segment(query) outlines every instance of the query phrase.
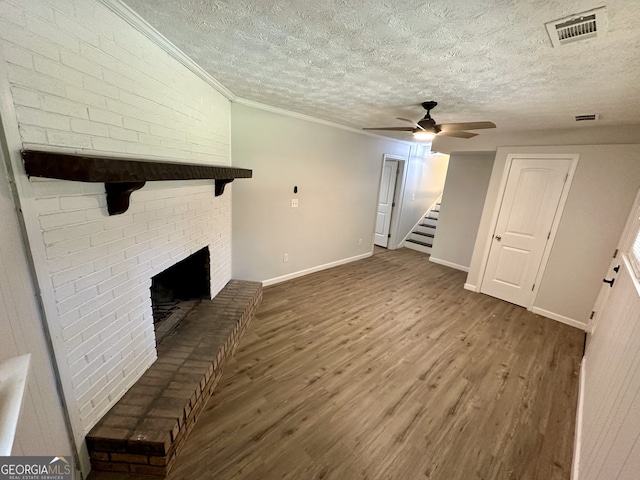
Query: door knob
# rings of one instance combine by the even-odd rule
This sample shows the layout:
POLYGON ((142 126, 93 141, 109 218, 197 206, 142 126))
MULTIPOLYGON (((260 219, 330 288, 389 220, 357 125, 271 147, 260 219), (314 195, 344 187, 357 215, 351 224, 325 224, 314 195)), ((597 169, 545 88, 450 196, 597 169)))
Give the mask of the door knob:
POLYGON ((502 238, 500 235, 496 235, 495 238, 497 241, 501 241, 501 237, 502 238))
POLYGON ((613 268, 613 269, 615 273, 618 273, 620 268, 620 265, 617 266, 613 268))

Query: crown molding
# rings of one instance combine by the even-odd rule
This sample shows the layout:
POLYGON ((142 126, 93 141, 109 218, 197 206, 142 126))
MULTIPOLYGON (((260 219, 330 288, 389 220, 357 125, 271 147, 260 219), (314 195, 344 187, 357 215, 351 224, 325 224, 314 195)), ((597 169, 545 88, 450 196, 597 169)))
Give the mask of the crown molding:
POLYGON ((116 14, 175 59, 215 89, 230 101, 234 101, 236 97, 232 92, 214 78, 168 39, 158 31, 136 12, 127 5, 121 0, 96 0, 100 3, 116 14))
POLYGON ((388 137, 337 123, 325 120, 247 99, 242 98, 237 96, 217 80, 151 25, 141 16, 121 0, 96 0, 117 15, 180 63, 216 90, 231 102, 266 111, 336 128, 354 133, 407 145, 414 145, 415 142, 388 137))
POLYGON ((290 117, 347 131, 371 137, 382 139, 407 145, 413 145, 414 142, 384 136, 365 131, 352 127, 300 113, 295 112, 278 107, 276 107, 240 97, 236 97, 234 103, 290 117))

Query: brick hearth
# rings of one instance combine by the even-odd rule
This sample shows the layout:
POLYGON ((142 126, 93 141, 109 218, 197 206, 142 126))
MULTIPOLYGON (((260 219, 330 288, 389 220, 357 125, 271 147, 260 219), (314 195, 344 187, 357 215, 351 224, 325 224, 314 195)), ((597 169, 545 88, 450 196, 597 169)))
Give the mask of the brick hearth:
POLYGON ((221 377, 223 367, 236 348, 262 298, 262 288, 260 283, 231 280, 213 300, 201 302, 158 347, 158 359, 136 383, 97 424, 86 438, 93 468, 97 470, 164 476, 169 472, 178 453, 221 377))

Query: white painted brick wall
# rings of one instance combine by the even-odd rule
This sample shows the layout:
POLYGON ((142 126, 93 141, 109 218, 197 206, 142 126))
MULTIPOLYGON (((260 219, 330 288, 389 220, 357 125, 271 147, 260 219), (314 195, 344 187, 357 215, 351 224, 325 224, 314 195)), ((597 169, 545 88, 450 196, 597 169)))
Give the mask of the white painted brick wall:
MULTIPOLYGON (((151 182, 131 196, 131 207, 124 215, 108 217, 103 185, 39 180, 31 181, 35 199, 33 212, 26 211, 40 227, 44 256, 35 256, 36 268, 47 273, 42 289, 49 292, 55 303, 48 313, 48 322, 57 325, 65 353, 63 374, 69 375, 85 434, 151 364, 156 357, 149 288, 152 276, 207 245, 211 250, 212 294, 216 294, 230 278, 230 192, 215 198, 212 181, 151 182)), ((57 148, 160 157, 173 160, 230 165, 230 105, 224 97, 99 3, 92 0, 0 0, 0 46, 5 62, 21 138, 26 148, 57 148)))

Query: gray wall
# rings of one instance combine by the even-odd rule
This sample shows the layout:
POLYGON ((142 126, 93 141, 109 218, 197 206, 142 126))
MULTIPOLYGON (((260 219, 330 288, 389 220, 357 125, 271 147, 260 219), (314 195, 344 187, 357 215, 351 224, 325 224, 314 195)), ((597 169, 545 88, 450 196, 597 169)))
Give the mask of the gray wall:
POLYGON ((452 154, 449 163, 435 238, 431 255, 431 259, 440 263, 448 264, 455 268, 465 269, 469 268, 486 196, 496 152, 473 154, 452 154))
POLYGON ((253 169, 253 179, 235 181, 232 185, 232 274, 234 278, 262 281, 280 277, 371 252, 373 242, 374 222, 382 163, 384 153, 408 156, 409 144, 383 140, 243 105, 232 104, 232 151, 233 165, 253 169), (299 199, 299 208, 290 208, 291 198, 299 199), (289 262, 283 262, 283 253, 289 254, 289 262), (298 187, 298 195, 293 194, 294 186, 298 187))
POLYGON ((402 205, 397 223, 399 232, 408 231, 441 192, 446 172, 447 155, 431 155, 428 148, 417 148, 405 142, 365 135, 327 125, 240 104, 232 104, 232 151, 233 165, 252 169, 254 178, 232 182, 232 253, 234 278, 272 282, 288 278, 330 265, 369 255, 372 251, 380 178, 384 153, 408 158, 409 162, 402 205), (299 199, 299 208, 290 208, 291 198, 299 199), (289 254, 289 262, 283 262, 283 253, 289 254), (298 195, 293 194, 294 186, 298 186, 298 195))
POLYGON ((583 145, 579 146, 533 147, 507 147, 498 149, 477 238, 467 282, 471 286, 479 286, 481 278, 481 264, 488 247, 492 214, 498 200, 498 192, 508 153, 552 154, 563 153, 578 153, 580 157, 544 275, 533 307, 586 324, 602 284, 602 279, 607 270, 640 184, 640 145, 583 145))

